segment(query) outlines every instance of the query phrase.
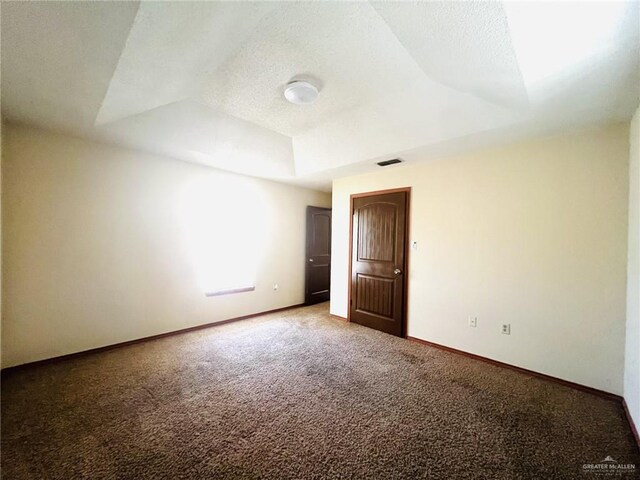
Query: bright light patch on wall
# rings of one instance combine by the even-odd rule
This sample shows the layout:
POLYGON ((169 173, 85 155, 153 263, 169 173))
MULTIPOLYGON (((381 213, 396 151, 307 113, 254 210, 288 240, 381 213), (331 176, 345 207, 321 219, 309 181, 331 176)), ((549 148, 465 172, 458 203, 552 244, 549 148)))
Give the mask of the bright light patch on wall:
POLYGON ((182 221, 185 245, 195 276, 197 287, 200 291, 206 294, 255 286, 259 266, 263 256, 263 239, 268 238, 268 224, 264 201, 254 182, 233 176, 215 174, 187 186, 181 199, 178 213, 182 221))
POLYGON ((559 77, 570 76, 572 72, 582 65, 609 53, 616 37, 630 14, 637 16, 633 2, 609 1, 611 2, 504 2, 513 45, 524 81, 531 86, 559 77))

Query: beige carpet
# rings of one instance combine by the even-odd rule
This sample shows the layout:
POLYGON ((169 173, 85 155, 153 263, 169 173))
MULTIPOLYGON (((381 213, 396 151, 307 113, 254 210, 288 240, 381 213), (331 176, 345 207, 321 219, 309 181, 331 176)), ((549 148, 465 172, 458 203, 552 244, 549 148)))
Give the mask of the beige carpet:
MULTIPOLYGON (((2 479, 339 479, 568 479, 601 477, 583 471, 583 464, 599 462, 608 455, 620 462, 640 464, 640 458, 620 404, 513 371, 421 345, 329 317, 324 304, 143 343, 98 354, 10 373, 2 382, 2 479)), ((632 473, 618 478, 637 478, 632 473)))

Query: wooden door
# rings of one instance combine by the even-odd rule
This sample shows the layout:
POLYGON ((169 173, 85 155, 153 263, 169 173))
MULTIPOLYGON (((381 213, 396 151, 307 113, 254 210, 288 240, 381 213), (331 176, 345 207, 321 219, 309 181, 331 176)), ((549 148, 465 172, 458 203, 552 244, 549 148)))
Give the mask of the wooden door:
POLYGON ((408 219, 407 219, 409 192, 405 189, 389 193, 367 194, 360 196, 352 196, 352 242, 350 304, 350 321, 398 336, 405 336, 405 330, 406 248, 408 219))
POLYGON ((308 206, 307 211, 306 266, 305 297, 305 303, 309 305, 330 300, 331 241, 331 209, 308 206))

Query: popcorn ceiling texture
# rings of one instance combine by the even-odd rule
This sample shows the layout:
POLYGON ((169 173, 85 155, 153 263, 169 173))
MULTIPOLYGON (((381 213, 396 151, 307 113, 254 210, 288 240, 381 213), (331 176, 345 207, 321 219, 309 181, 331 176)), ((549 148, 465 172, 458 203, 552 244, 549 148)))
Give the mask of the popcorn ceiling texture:
POLYGON ((97 118, 96 123, 107 123, 150 110, 165 105, 196 96, 207 72, 214 71, 238 50, 247 37, 254 32, 259 20, 269 11, 275 8, 274 3, 182 2, 147 2, 140 6, 97 118))
POLYGON ((294 182, 314 182, 326 188, 333 178, 372 170, 375 160, 421 149, 425 155, 450 156, 456 148, 477 149, 485 143, 508 143, 527 136, 553 134, 583 126, 629 120, 638 101, 638 63, 640 39, 637 2, 610 2, 586 9, 582 3, 542 2, 531 4, 489 2, 140 2, 5 2, 2 13, 3 116, 8 119, 252 175, 294 182), (317 103, 301 107, 288 104, 281 93, 293 77, 314 79, 321 89, 317 103), (544 79, 543 88, 521 73, 536 70, 543 59, 553 64, 558 74, 544 79), (591 44, 580 44, 600 17, 606 30, 591 44))
POLYGON ((619 403, 538 378, 418 344, 329 317, 326 303, 207 329, 9 373, 2 381, 2 479, 20 480, 33 478, 256 479, 420 478, 443 479, 583 479, 583 464, 597 464, 609 455, 619 462, 640 464, 640 456, 619 403))
POLYGON ((512 44, 506 15, 500 2, 418 2, 410 10, 398 2, 372 2, 373 6, 390 27, 427 76, 443 84, 505 106, 526 107, 528 98, 512 44))

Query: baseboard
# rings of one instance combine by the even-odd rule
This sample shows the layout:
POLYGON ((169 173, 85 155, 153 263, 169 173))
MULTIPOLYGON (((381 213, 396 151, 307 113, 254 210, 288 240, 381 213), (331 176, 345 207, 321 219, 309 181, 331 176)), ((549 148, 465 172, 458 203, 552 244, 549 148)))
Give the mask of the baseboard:
POLYGON ((625 399, 623 397, 622 402, 623 408, 633 434, 639 450, 640 452, 640 435, 628 408, 628 406, 625 399))
POLYGON ((268 314, 280 312, 304 306, 304 304, 293 305, 246 315, 204 324, 149 336, 127 341, 72 353, 40 360, 3 368, 1 371, 2 377, 10 373, 20 370, 37 366, 66 360, 87 355, 98 353, 131 345, 144 342, 207 328, 215 327, 268 314))
POLYGON ((618 395, 591 387, 569 381, 527 369, 474 354, 428 341, 413 337, 408 336, 407 339, 411 341, 461 355, 481 361, 497 366, 513 370, 550 381, 610 400, 618 402, 622 402, 623 398, 618 395))
POLYGON ((345 317, 343 317, 339 315, 334 314, 330 314, 329 313, 330 317, 343 321, 347 322, 349 320, 345 317))

